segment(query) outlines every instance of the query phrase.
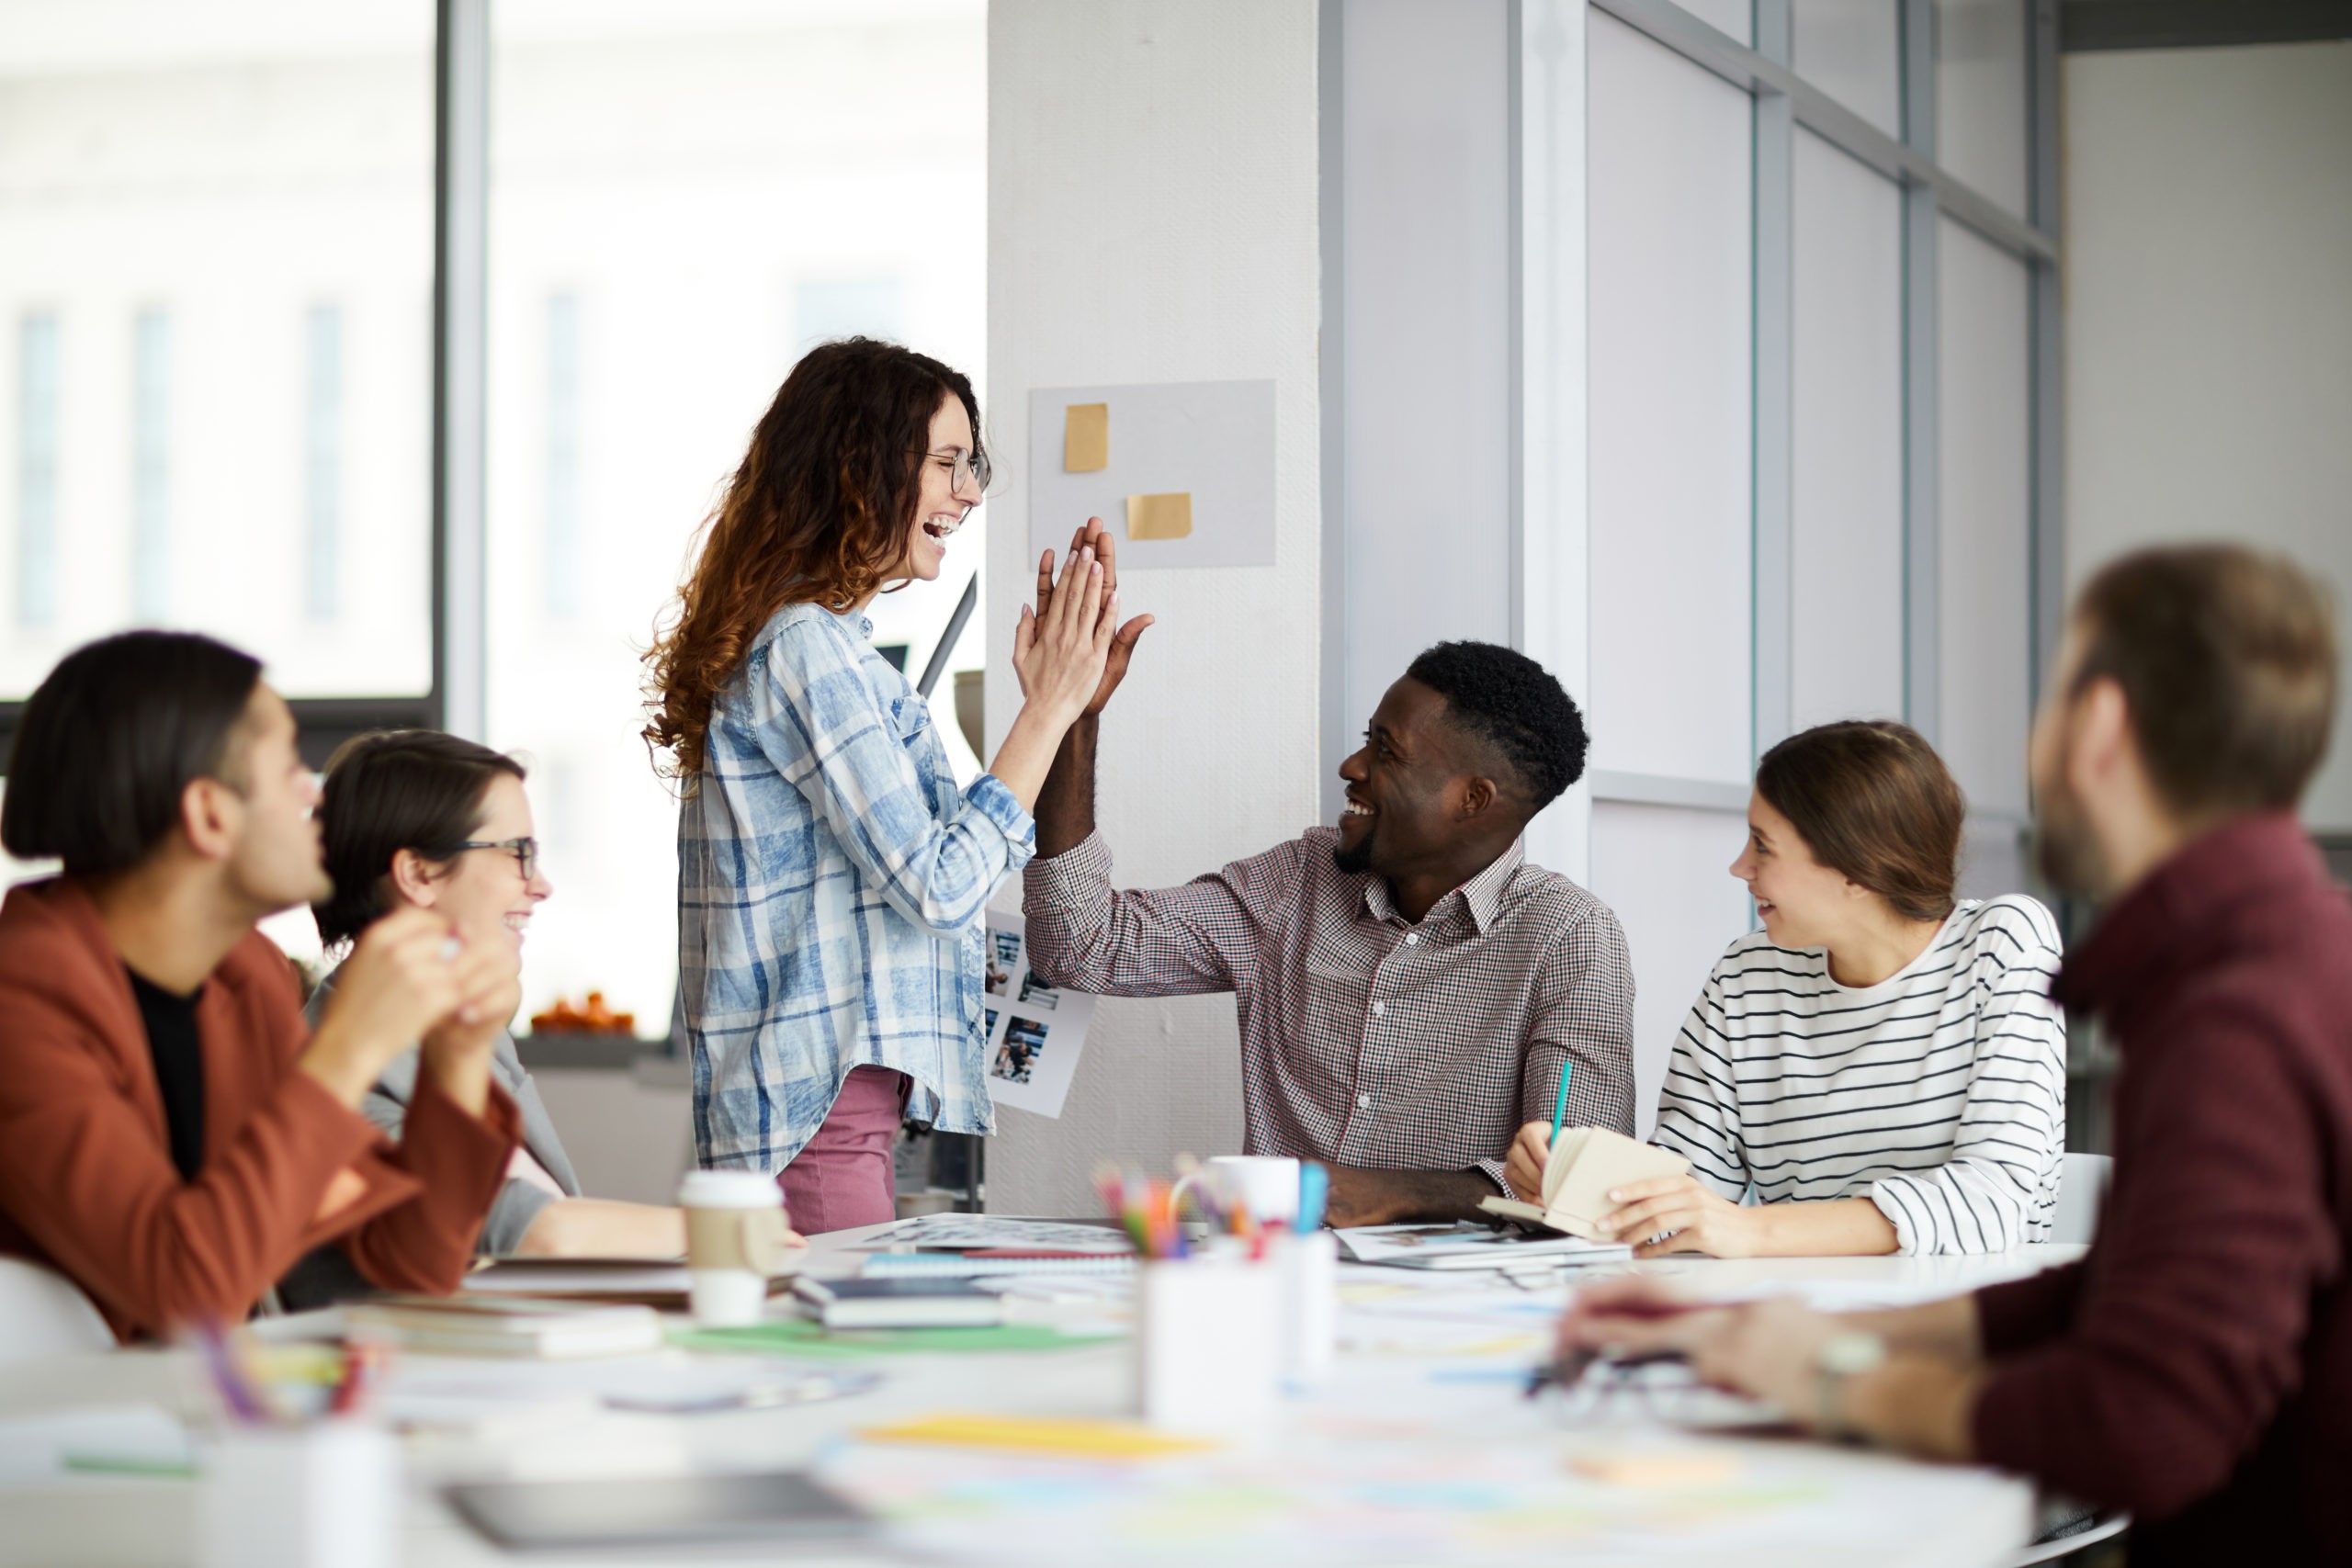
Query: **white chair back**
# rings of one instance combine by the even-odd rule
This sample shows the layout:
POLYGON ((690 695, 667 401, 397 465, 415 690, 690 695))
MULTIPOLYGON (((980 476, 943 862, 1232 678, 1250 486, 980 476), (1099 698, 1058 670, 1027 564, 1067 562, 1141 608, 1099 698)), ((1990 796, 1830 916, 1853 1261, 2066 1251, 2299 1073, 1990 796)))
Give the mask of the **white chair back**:
POLYGON ((2060 1191, 2050 1240, 2055 1244, 2087 1245, 2094 1238, 2100 1209, 2112 1179, 2112 1158, 2107 1156, 2068 1152, 2064 1156, 2060 1191))
POLYGON ((22 1258, 0 1257, 0 1364, 35 1360, 52 1356, 113 1348, 115 1337, 90 1300, 66 1277, 46 1267, 22 1258))

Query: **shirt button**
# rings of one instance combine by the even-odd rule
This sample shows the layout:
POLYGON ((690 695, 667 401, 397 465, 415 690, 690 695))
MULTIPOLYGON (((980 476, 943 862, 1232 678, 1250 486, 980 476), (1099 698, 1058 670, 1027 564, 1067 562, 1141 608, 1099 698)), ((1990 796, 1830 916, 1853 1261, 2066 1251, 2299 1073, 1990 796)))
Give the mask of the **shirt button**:
POLYGON ((1368 1108, 1371 1102, 1371 1096, 1367 1093, 1359 1093, 1356 1099, 1357 1108, 1368 1108))
POLYGON ((1417 933, 1408 933, 1405 939, 1407 945, 1418 945, 1420 936, 1417 933))
POLYGON ((1385 1002, 1376 1000, 1371 1004, 1370 1011, 1376 1017, 1385 1015, 1385 1002))

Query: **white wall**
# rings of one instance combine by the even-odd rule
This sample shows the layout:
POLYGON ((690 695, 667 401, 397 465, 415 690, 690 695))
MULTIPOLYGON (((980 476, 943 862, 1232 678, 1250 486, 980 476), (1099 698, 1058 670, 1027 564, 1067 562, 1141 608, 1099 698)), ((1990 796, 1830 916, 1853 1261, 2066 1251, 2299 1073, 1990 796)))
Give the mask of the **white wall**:
MULTIPOLYGON (((1161 617, 1104 723, 1099 817, 1125 886, 1176 882, 1292 836, 1317 819, 1319 667, 1317 14, 1314 0, 995 0, 989 10, 989 432, 994 451, 1025 453, 1027 390, 1055 385, 1270 378, 1276 381, 1277 564, 1269 569, 1139 571, 1123 578, 1125 607, 1161 617)), ((1237 1038, 1229 998, 1105 1003, 1060 1121, 1006 1111, 990 1151, 989 1207, 1002 1213, 1080 1213, 1091 1208, 1091 1166, 1107 1156, 1163 1169, 1177 1151, 1238 1151, 1241 1137, 1237 1038)), ((1010 628, 1025 591, 1026 490, 1016 466, 989 504, 1007 525, 990 530, 990 625, 1010 628)), ((989 734, 1001 741, 1018 706, 1006 644, 988 662, 989 734)))
POLYGON ((1509 643, 1511 630, 1511 310, 1508 7, 1498 0, 1356 0, 1342 9, 1340 152, 1343 456, 1326 512, 1344 518, 1342 600, 1325 608, 1344 620, 1339 754, 1323 757, 1323 808, 1338 812, 1337 762, 1358 746, 1374 708, 1419 650, 1450 637, 1509 643))
MULTIPOLYGON (((2113 554, 2144 543, 2197 536, 2233 537, 2286 551, 2335 582, 2341 615, 2352 604, 2352 42, 2067 56, 2063 81, 2066 172, 2065 456, 2068 578, 2076 582, 2113 554)), ((2305 805, 2315 828, 2352 829, 2352 682, 2345 686, 2334 752, 2305 805)))

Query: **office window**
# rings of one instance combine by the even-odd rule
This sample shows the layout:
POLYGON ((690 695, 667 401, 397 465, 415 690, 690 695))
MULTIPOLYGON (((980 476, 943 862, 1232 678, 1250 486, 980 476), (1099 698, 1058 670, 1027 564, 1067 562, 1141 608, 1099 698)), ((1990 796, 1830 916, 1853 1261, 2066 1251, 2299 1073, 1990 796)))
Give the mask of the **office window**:
MULTIPOLYGON (((526 956, 526 1012, 595 987, 652 1034, 665 1027, 674 979, 676 797, 642 743, 642 655, 752 429, 806 344, 858 331, 907 343, 970 374, 983 392, 986 310, 986 11, 981 0, 863 0, 855 6, 502 0, 492 8, 487 494, 487 742, 523 756, 554 895, 535 917, 526 956)), ((909 644, 909 671, 919 674, 985 548, 978 518, 953 540, 942 581, 883 597, 873 609, 877 642, 909 644)), ((952 677, 933 705, 952 755, 973 766, 954 727, 952 677)), ((975 619, 950 664, 977 669, 985 637, 975 619)))
POLYGON ((164 310, 151 307, 138 313, 133 329, 132 462, 132 618, 143 623, 161 623, 168 617, 170 596, 169 555, 171 319, 164 310))
POLYGON ((1679 55, 1687 28, 1650 6, 1587 6, 1585 234, 1589 624, 1593 741, 1589 846, 1590 883, 1623 921, 1637 969, 1636 1059, 1645 1115, 1679 1022, 1713 960, 1752 918, 1745 892, 1724 871, 1737 852, 1753 742, 1841 717, 1906 716, 1928 731, 1971 798, 1961 886, 1971 896, 2016 890, 2026 879, 2024 750, 2030 708, 2033 367, 2029 353, 2032 239, 2010 231, 1998 245, 1948 218, 1925 251, 1905 244, 1906 192, 1879 171, 1901 131, 1905 69, 1935 68, 1938 111, 1934 161, 1996 201, 2022 209, 2030 124, 2024 91, 2028 7, 2015 0, 1938 0, 1934 39, 1904 27, 1907 0, 1790 0, 1791 70, 1855 117, 1756 114, 1719 42, 1679 55), (1926 344, 1905 340, 1928 302, 1926 344))
POLYGON ((332 620, 340 602, 343 408, 342 317, 334 306, 315 306, 308 312, 305 324, 305 376, 303 468, 304 481, 303 541, 305 607, 314 620, 332 620))
POLYGON ((1939 231, 1939 344, 1940 748, 1975 812, 2004 813, 2020 820, 2027 813, 2026 744, 2031 711, 2029 278, 2024 264, 1951 220, 1943 219, 1939 231))
POLYGON ((577 296, 566 291, 549 296, 547 310, 547 371, 546 572, 548 614, 557 619, 570 619, 578 610, 581 563, 581 467, 580 309, 577 296))
POLYGON ((1742 783, 1747 778, 1751 728, 1751 102, 1747 94, 1597 11, 1589 17, 1589 330, 1593 766, 1602 769, 1742 783))
POLYGON ((902 330, 899 280, 895 277, 803 280, 794 289, 794 353, 797 356, 817 343, 857 334, 898 341, 902 330))
POLYGON ((54 621, 56 611, 61 373, 59 321, 53 313, 35 312, 20 318, 18 338, 17 606, 20 626, 44 628, 54 621))
POLYGON ((1752 35, 1752 0, 1677 0, 1682 8, 1744 44, 1751 42, 1752 35))
POLYGON ((1901 200, 1894 183, 1801 127, 1793 147, 1792 715, 1793 728, 1848 717, 1900 717, 1904 711, 1904 494, 1901 200))
POLYGON ((14 406, 0 438, 14 447, 8 562, 18 634, 0 642, 0 701, 19 701, 67 649, 128 625, 157 621, 220 636, 264 658, 273 682, 292 697, 423 694, 431 685, 431 315, 434 228, 434 5, 428 0, 288 7, 270 0, 107 0, 107 4, 14 6, 0 31, 0 318, 12 331, 14 406))
POLYGON ((1891 136, 1901 137, 1900 43, 1899 0, 1792 0, 1791 18, 1792 64, 1797 73, 1891 136))
POLYGON ((1591 887, 1611 908, 1628 933, 1635 984, 1635 1134, 1646 1137, 1655 1122, 1658 1093, 1675 1038, 1724 947, 1751 929, 1751 907, 1744 886, 1727 874, 1741 851, 1747 830, 1744 813, 1604 801, 1593 807, 1591 887))
POLYGON ((2018 214, 2026 212, 2028 130, 2027 62, 2029 6, 2020 0, 1935 0, 1937 162, 1984 194, 2018 214))

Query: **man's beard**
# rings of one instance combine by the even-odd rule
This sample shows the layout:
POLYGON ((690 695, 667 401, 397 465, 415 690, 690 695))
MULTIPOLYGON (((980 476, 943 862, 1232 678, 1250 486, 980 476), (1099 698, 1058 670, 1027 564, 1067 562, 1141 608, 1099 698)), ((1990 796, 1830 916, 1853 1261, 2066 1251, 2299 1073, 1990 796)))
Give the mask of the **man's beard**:
POLYGON ((2032 851, 2037 868, 2051 885, 2064 893, 2097 899, 2104 897, 2109 886, 2108 867, 2096 837, 2090 830, 2078 803, 2064 784, 2065 758, 2061 758, 2050 784, 2037 791, 2032 834, 2032 851))
POLYGON ((1363 874, 1371 871, 1373 863, 1373 840, 1375 829, 1368 829, 1351 849, 1343 842, 1335 842, 1332 852, 1335 864, 1342 874, 1350 875, 1363 874))

